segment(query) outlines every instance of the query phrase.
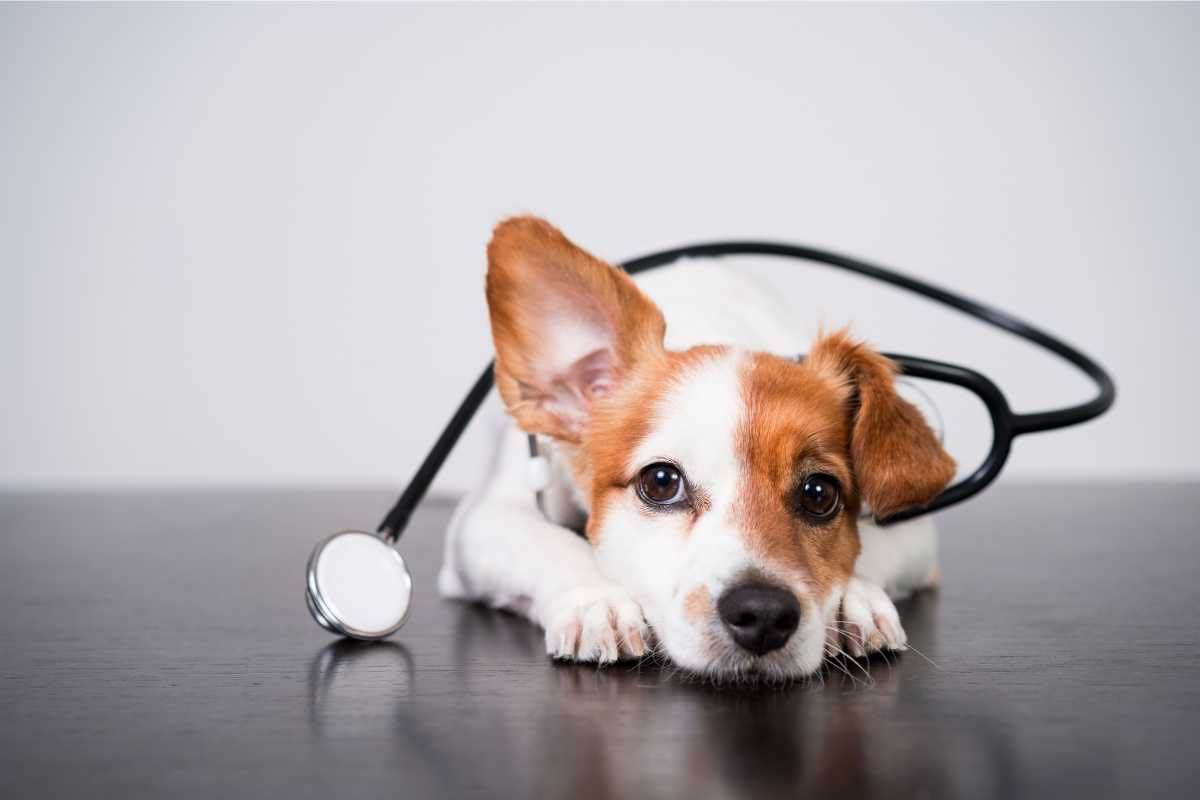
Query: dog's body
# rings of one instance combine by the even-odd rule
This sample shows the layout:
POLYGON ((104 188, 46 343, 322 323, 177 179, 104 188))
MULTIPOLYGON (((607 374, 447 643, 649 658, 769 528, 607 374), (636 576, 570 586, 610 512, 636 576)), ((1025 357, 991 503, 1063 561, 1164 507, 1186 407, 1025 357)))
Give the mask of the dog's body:
POLYGON ((504 428, 486 482, 462 501, 450 525, 439 589, 448 597, 480 600, 524 614, 545 629, 548 653, 558 658, 603 662, 642 655, 650 644, 685 669, 717 677, 757 674, 794 678, 817 670, 824 656, 845 649, 852 655, 905 647, 905 636, 891 598, 931 585, 937 578, 935 534, 929 517, 882 529, 858 517, 865 499, 882 515, 930 500, 952 476, 953 466, 915 410, 894 394, 890 363, 840 333, 807 344, 803 328, 763 288, 713 263, 685 264, 652 272, 637 282, 581 251, 541 220, 521 218, 501 224, 489 249, 488 297, 497 349, 497 383, 514 423, 504 428), (538 434, 539 450, 552 464, 552 479, 539 504, 527 480, 527 432, 538 434), (811 351, 803 365, 765 354, 811 351))

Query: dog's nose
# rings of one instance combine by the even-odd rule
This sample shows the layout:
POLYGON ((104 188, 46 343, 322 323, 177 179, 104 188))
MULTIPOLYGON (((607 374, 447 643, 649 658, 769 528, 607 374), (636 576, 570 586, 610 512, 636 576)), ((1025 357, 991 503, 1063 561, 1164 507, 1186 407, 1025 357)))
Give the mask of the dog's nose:
POLYGON ((798 627, 800 619, 800 606, 792 593, 782 588, 757 584, 735 586, 723 593, 717 602, 717 610, 724 624, 740 647, 753 653, 760 655, 782 647, 798 627))

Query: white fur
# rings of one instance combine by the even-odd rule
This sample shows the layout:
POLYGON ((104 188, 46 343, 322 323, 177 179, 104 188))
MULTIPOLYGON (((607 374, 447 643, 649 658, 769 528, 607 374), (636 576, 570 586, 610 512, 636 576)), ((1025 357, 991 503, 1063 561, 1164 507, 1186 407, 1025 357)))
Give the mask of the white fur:
MULTIPOLYGON (((547 440, 538 440, 551 465, 552 480, 543 494, 546 514, 541 514, 525 479, 528 454, 525 436, 510 425, 500 438, 493 466, 482 486, 462 500, 449 527, 439 587, 445 596, 484 601, 521 612, 546 629, 547 652, 556 657, 604 663, 640 654, 652 628, 664 654, 688 670, 721 675, 741 672, 751 658, 740 655, 713 620, 698 623, 685 613, 686 599, 699 588, 714 600, 747 567, 770 573, 770 565, 753 563, 731 516, 740 471, 733 436, 744 411, 738 375, 744 354, 737 350, 699 365, 665 392, 648 435, 629 456, 629 477, 655 460, 668 459, 685 466, 690 482, 706 491, 712 507, 687 530, 690 520, 682 513, 647 514, 631 492, 608 508, 595 549, 568 527, 578 528, 587 514, 587 494, 574 484, 563 462, 564 453, 547 440)), ((827 630, 840 628, 852 654, 905 647, 905 636, 889 594, 896 597, 930 584, 936 574, 936 544, 932 520, 924 517, 884 531, 864 520, 859 524, 863 547, 853 579, 824 598, 806 596, 803 587, 792 587, 802 604, 801 626, 785 646, 758 659, 758 670, 780 676, 798 676, 816 671, 826 650, 827 630)), ((806 334, 765 289, 715 264, 685 264, 652 272, 638 282, 663 311, 668 323, 668 346, 678 350, 697 344, 727 344, 788 354, 805 350, 806 334)))

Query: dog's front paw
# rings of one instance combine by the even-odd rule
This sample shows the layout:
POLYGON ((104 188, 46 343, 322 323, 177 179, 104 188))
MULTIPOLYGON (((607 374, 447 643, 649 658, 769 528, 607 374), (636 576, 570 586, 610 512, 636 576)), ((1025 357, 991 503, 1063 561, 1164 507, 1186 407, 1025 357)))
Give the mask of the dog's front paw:
POLYGON ((626 590, 611 584, 599 584, 567 590, 549 599, 539 614, 544 621, 547 653, 556 659, 602 663, 611 663, 628 658, 639 658, 645 653, 648 628, 639 605, 626 590))
POLYGON ((826 653, 834 656, 840 648, 853 657, 860 658, 879 651, 888 650, 898 651, 906 649, 907 637, 900 623, 898 613, 892 601, 882 589, 874 584, 857 578, 851 578, 846 587, 836 624, 828 629, 826 653))

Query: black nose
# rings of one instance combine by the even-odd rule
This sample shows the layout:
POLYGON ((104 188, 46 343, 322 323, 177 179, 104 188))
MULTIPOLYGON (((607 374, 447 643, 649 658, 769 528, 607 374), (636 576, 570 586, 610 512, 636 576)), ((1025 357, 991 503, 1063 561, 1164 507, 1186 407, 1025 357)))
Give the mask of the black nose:
POLYGON ((799 625, 800 607, 793 594, 785 589, 758 584, 736 586, 724 592, 718 600, 717 607, 722 620, 737 644, 746 650, 760 655, 782 647, 799 625))

